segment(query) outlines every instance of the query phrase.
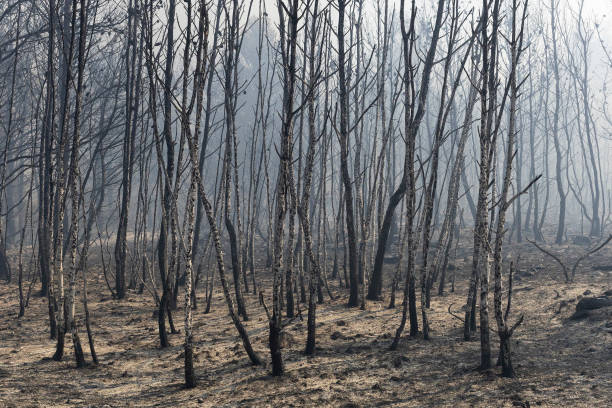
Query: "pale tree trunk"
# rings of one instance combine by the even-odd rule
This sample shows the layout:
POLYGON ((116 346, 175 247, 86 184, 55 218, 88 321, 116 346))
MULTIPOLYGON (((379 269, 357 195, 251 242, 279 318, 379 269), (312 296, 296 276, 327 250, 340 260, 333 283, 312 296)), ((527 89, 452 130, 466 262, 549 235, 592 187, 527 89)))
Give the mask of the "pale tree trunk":
MULTIPOLYGON (((68 313, 65 324, 66 331, 70 330, 71 334, 77 367, 81 368, 85 366, 85 361, 81 344, 75 319, 75 310, 76 276, 78 271, 77 260, 78 233, 79 196, 80 191, 77 187, 79 176, 79 155, 81 115, 83 92, 83 81, 85 62, 87 31, 87 19, 86 12, 87 2, 84 0, 80 0, 79 15, 79 48, 77 61, 77 80, 76 99, 74 119, 74 128, 71 152, 71 163, 69 179, 72 194, 71 225, 72 234, 71 239, 71 252, 70 257, 71 263, 69 277, 69 288, 68 295, 66 300, 68 313)), ((73 0, 73 13, 76 15, 77 1, 73 0)))
POLYGON ((193 388, 196 384, 193 362, 193 343, 192 320, 193 245, 195 226, 195 216, 196 194, 199 178, 197 153, 199 149, 199 136, 201 116, 203 105, 203 80, 206 67, 206 54, 208 47, 208 12, 205 1, 201 0, 199 4, 199 14, 196 51, 196 66, 194 76, 194 91, 196 99, 196 114, 195 137, 191 133, 189 118, 194 104, 187 106, 188 82, 188 74, 191 57, 190 50, 192 39, 191 29, 193 8, 192 3, 187 0, 187 26, 185 32, 186 37, 183 61, 183 85, 181 107, 181 130, 187 139, 191 169, 190 183, 186 202, 185 215, 186 241, 181 240, 185 264, 184 311, 184 328, 185 332, 184 349, 184 364, 185 384, 186 388, 193 388))
POLYGON ((63 356, 65 335, 67 330, 66 319, 68 312, 65 300, 63 252, 64 232, 64 221, 66 198, 66 168, 64 152, 68 152, 68 127, 69 117, 68 110, 70 90, 70 80, 72 76, 72 65, 74 49, 76 22, 76 10, 71 5, 70 0, 66 0, 64 4, 63 18, 64 44, 64 57, 62 61, 60 77, 61 84, 60 93, 62 98, 60 112, 60 130, 58 148, 55 159, 56 165, 55 194, 53 202, 53 248, 52 267, 56 276, 58 287, 56 317, 58 330, 56 348, 53 359, 57 361, 61 360, 63 356), (70 35, 67 34, 70 29, 70 35))

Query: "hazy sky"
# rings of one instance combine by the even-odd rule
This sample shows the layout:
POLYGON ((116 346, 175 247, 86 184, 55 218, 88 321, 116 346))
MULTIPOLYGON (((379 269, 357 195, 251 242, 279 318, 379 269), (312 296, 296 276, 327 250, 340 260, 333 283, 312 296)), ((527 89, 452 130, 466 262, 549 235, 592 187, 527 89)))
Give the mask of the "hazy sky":
MULTIPOLYGON (((583 14, 588 23, 597 23, 604 44, 608 50, 608 53, 612 55, 612 0, 584 0, 584 7, 583 14)), ((606 60, 602 51, 598 37, 595 35, 591 43, 592 72, 601 78, 609 74, 608 70, 594 69, 606 60)), ((577 14, 581 0, 557 0, 560 13, 569 16, 577 14)), ((540 10, 548 14, 551 0, 529 0, 530 16, 538 15, 540 10)), ((435 13, 436 2, 432 0, 417 0, 417 5, 424 13, 431 14, 435 13)), ((365 9, 369 11, 366 22, 374 22, 375 16, 374 11, 379 0, 363 0, 365 9)), ((278 15, 276 4, 276 0, 264 0, 269 16, 273 21, 277 21, 278 15)), ((482 0, 459 0, 461 6, 465 8, 471 3, 477 11, 482 4, 482 0)), ((400 0, 389 0, 389 7, 399 9, 400 0)), ((251 17, 257 16, 258 0, 254 0, 254 6, 251 17)), ((503 5, 509 6, 510 0, 503 0, 503 5)), ((575 27, 567 27, 569 32, 574 31, 575 27)), ((320 4, 325 4, 328 0, 320 0, 320 4)))
MULTIPOLYGON (((595 19, 600 25, 602 33, 605 33, 609 43, 612 43, 612 0, 584 0, 584 9, 585 15, 595 19)), ((580 0, 559 0, 559 8, 571 8, 577 10, 580 0)), ((264 0, 268 11, 271 17, 275 19, 277 15, 276 6, 276 0, 264 0)), ((551 0, 529 0, 529 7, 534 8, 549 7, 551 0)), ((434 0, 417 0, 417 4, 421 3, 421 7, 430 8, 436 7, 434 0)), ((481 0, 459 0, 461 5, 473 4, 475 8, 479 8, 481 4, 481 0)), ((363 0, 366 8, 374 9, 378 0, 363 0)), ((390 8, 394 5, 399 9, 400 0, 389 0, 390 8)), ((324 4, 326 0, 322 0, 319 4, 324 4)), ((504 3, 509 4, 509 0, 505 0, 504 3)), ((255 8, 257 4, 257 0, 255 0, 255 8)))

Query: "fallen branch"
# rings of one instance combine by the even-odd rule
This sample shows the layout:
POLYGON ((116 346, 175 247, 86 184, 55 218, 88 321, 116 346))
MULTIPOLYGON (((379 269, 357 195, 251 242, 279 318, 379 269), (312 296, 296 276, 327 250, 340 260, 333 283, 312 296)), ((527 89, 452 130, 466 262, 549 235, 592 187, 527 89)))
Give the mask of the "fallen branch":
POLYGON ((457 315, 452 312, 451 309, 453 305, 454 304, 450 304, 448 308, 448 312, 449 314, 462 322, 465 322, 464 319, 457 315))
POLYGON ((541 251, 555 260, 555 261, 561 265, 565 278, 566 282, 570 282, 570 277, 566 266, 561 260, 559 257, 543 248, 534 241, 532 241, 528 239, 527 241, 534 245, 535 247, 541 251))
POLYGON ((592 250, 589 251, 580 257, 578 259, 574 265, 572 269, 571 278, 572 282, 574 279, 576 270, 580 262, 582 261, 589 256, 599 251, 600 250, 609 243, 612 239, 612 233, 602 244, 592 250))
POLYGON ((540 246, 536 241, 527 240, 532 244, 539 250, 552 258, 561 265, 567 283, 574 281, 576 271, 579 264, 589 256, 599 251, 607 245, 612 239, 612 233, 605 241, 598 246, 593 249, 589 250, 579 257, 573 265, 570 274, 568 268, 558 256, 540 246))
POLYGON ((264 296, 262 291, 260 291, 259 295, 259 299, 260 305, 262 305, 264 309, 267 316, 268 320, 271 320, 271 316, 267 307, 264 300, 264 296))

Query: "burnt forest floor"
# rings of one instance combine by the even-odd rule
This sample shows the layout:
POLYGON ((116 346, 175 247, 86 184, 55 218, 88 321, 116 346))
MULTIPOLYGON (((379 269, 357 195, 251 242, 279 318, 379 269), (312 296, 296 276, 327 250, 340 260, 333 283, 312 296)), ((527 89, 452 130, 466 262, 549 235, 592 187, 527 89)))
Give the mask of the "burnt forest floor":
MULTIPOLYGON (((113 300, 96 266, 89 268, 89 304, 100 365, 76 370, 69 335, 63 362, 52 361, 54 342, 49 340, 46 298, 32 297, 24 318, 17 319, 18 293, 16 285, 0 282, 0 407, 179 407, 288 406, 351 407, 384 406, 407 407, 509 407, 513 406, 572 407, 612 407, 612 306, 580 319, 571 319, 581 296, 596 296, 612 288, 612 272, 598 271, 592 266, 612 264, 612 249, 606 248, 586 260, 578 269, 576 283, 564 284, 560 266, 527 243, 511 246, 510 253, 521 253, 521 262, 515 283, 511 323, 523 313, 525 322, 518 328, 512 342, 517 379, 501 379, 499 366, 484 372, 477 369, 480 359, 478 333, 471 342, 462 339, 462 322, 448 313, 449 304, 457 315, 463 315, 471 262, 467 252, 453 263, 457 266, 456 291, 442 297, 434 296, 429 314, 432 340, 408 337, 406 332, 397 351, 388 351, 401 316, 401 307, 388 309, 388 292, 382 302, 368 302, 366 311, 344 307, 348 293, 331 283, 336 300, 330 301, 326 294, 325 303, 317 308, 317 349, 314 357, 304 356, 306 321, 295 320, 285 328, 283 356, 287 373, 281 378, 270 377, 267 318, 255 295, 246 295, 250 320, 245 323, 254 347, 266 364, 256 367, 251 365, 228 315, 218 283, 210 314, 203 314, 203 289, 199 295, 199 308, 194 311, 195 364, 198 384, 195 389, 183 390, 183 333, 170 335, 171 347, 160 349, 152 295, 130 292, 126 301, 113 300)), ((585 249, 568 244, 554 250, 567 260, 573 260, 585 249)), ((81 302, 76 302, 81 340, 88 353, 81 302)), ((173 315, 178 329, 182 329, 183 313, 180 307, 173 315)), ((497 354, 497 333, 492 331, 493 355, 497 354)), ((492 309, 490 327, 496 328, 492 309)), ((386 264, 388 276, 395 267, 386 264)), ((396 295, 401 306, 401 289, 396 295)))

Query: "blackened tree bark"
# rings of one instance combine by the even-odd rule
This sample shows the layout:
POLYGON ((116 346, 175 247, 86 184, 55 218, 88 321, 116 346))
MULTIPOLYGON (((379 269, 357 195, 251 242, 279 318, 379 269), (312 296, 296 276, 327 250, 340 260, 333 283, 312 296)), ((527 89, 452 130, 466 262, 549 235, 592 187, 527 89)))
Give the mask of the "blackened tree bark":
POLYGON ((281 376, 284 370, 280 346, 281 322, 282 317, 281 308, 281 284, 284 222, 287 210, 287 201, 292 169, 292 156, 293 120, 295 115, 294 106, 296 75, 296 56, 298 24, 299 20, 298 9, 298 0, 293 0, 287 4, 282 0, 278 0, 277 5, 280 23, 280 42, 282 63, 283 69, 282 74, 284 89, 283 93, 282 118, 282 124, 280 138, 280 155, 279 168, 276 191, 276 203, 274 221, 273 251, 273 308, 272 313, 269 317, 269 345, 272 362, 272 376, 281 376))
MULTIPOLYGON (((414 76, 411 55, 404 55, 405 73, 404 81, 411 81, 404 84, 406 96, 405 105, 405 136, 407 145, 401 182, 391 196, 379 231, 374 266, 370 279, 370 287, 368 291, 368 299, 379 299, 382 294, 383 279, 382 270, 384 255, 387 249, 387 242, 395 209, 402 199, 407 190, 416 186, 409 179, 412 172, 414 182, 414 157, 409 157, 410 154, 408 144, 414 142, 410 140, 416 139, 424 115, 429 89, 430 77, 435 61, 435 56, 440 35, 440 30, 443 23, 443 17, 446 1, 438 0, 436 16, 431 39, 423 66, 418 101, 415 95, 407 97, 414 89, 414 76), (415 111, 413 101, 418 104, 415 111)), ((402 22, 403 52, 412 54, 415 40, 406 29, 404 21, 405 17, 400 13, 400 18, 402 22)), ((413 14, 416 14, 416 4, 412 1, 413 14)), ((414 213, 407 213, 408 218, 414 217, 414 213)), ((400 7, 404 10, 403 1, 400 7)))
POLYGON ((123 299, 126 294, 127 229, 132 183, 132 178, 135 152, 136 128, 140 104, 140 92, 142 57, 142 42, 138 34, 140 5, 138 0, 130 0, 128 7, 128 18, 127 29, 128 35, 126 40, 127 50, 125 56, 126 78, 125 91, 126 95, 125 122, 123 145, 121 190, 121 200, 117 235, 114 252, 116 265, 115 272, 115 292, 118 299, 123 299))
POLYGON ((347 235, 348 247, 350 287, 350 294, 348 302, 348 307, 357 307, 359 302, 358 255, 357 253, 354 206, 353 188, 353 183, 350 176, 348 167, 349 155, 349 124, 348 126, 349 114, 348 87, 346 70, 345 31, 345 18, 346 0, 338 0, 338 25, 337 29, 338 51, 338 64, 340 119, 340 124, 338 134, 340 141, 340 159, 341 175, 344 186, 345 210, 345 216, 347 235))
MULTIPOLYGON (((77 63, 77 78, 73 136, 71 149, 69 183, 70 184, 72 205, 71 212, 71 242, 69 284, 69 289, 66 303, 67 315, 65 325, 65 331, 70 330, 71 334, 77 367, 82 369, 85 365, 85 361, 75 317, 76 278, 78 270, 77 260, 78 234, 78 222, 80 195, 80 190, 77 186, 79 177, 79 155, 81 116, 83 94, 83 81, 85 62, 87 31, 87 17, 86 12, 87 4, 86 0, 80 0, 79 15, 79 39, 77 63)), ((77 0, 73 0, 73 13, 76 14, 77 0)))
POLYGON ((511 67, 509 80, 510 84, 510 105, 507 148, 503 182, 497 217, 497 223, 493 256, 494 284, 494 307, 500 345, 499 359, 502 366, 502 376, 511 378, 515 376, 511 358, 510 338, 518 325, 522 321, 522 317, 514 327, 507 326, 508 315, 510 310, 512 291, 512 264, 510 268, 508 301, 505 316, 502 313, 502 270, 502 248, 505 225, 506 212, 514 200, 521 196, 522 192, 511 199, 508 196, 511 182, 513 161, 515 156, 516 130, 516 113, 519 87, 517 83, 517 69, 520 56, 522 52, 523 32, 527 7, 527 1, 524 2, 522 17, 520 23, 520 27, 517 27, 518 0, 512 0, 512 31, 510 43, 511 67))
MULTIPOLYGON (((319 263, 313 251, 313 247, 309 206, 316 145, 319 139, 315 127, 315 97, 319 72, 318 72, 316 48, 317 32, 319 28, 319 13, 318 0, 314 0, 311 25, 309 30, 310 38, 308 54, 308 69, 309 73, 308 82, 308 95, 307 100, 308 116, 307 121, 309 138, 304 171, 304 176, 301 202, 298 212, 302 226, 304 245, 304 252, 309 261, 310 274, 309 285, 307 332, 307 338, 305 352, 308 356, 314 354, 316 338, 316 307, 315 294, 317 285, 320 280, 320 268, 319 263)), ((318 57, 319 65, 321 60, 320 52, 318 57)), ((325 38, 325 34, 321 34, 321 38, 325 38)))

